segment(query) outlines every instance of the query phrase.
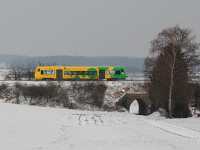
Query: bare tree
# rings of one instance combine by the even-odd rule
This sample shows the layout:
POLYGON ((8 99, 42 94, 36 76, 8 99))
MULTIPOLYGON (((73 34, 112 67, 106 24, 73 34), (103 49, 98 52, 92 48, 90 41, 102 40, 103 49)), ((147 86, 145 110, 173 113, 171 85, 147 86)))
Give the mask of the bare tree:
POLYGON ((6 77, 4 78, 7 80, 33 80, 34 78, 34 65, 28 64, 24 64, 26 65, 20 65, 22 66, 16 65, 12 65, 10 66, 10 70, 6 77))
MULTIPOLYGON (((187 86, 189 78, 189 72, 191 72, 194 65, 198 64, 198 56, 196 51, 199 47, 199 44, 195 42, 195 37, 191 35, 191 31, 188 29, 183 29, 178 26, 173 27, 164 30, 158 34, 157 38, 152 41, 152 46, 150 52, 152 56, 147 58, 145 62, 146 68, 145 74, 149 77, 151 81, 150 94, 156 102, 156 108, 161 106, 167 109, 169 117, 172 117, 173 113, 173 109, 174 109, 178 106, 177 99, 184 98, 183 102, 188 101, 181 94, 185 96, 185 93, 178 92, 176 91, 184 90, 183 88, 187 89, 187 86), (167 96, 167 100, 163 101, 162 99, 166 99, 167 96), (179 79, 182 79, 181 83, 179 79), (161 93, 156 93, 156 91, 159 92, 161 93)), ((188 103, 183 103, 186 105, 188 103)))

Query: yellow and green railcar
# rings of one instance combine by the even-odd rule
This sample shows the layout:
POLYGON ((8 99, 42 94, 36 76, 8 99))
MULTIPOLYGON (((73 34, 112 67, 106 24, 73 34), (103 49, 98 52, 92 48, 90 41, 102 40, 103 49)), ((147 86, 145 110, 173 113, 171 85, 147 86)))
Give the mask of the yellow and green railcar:
POLYGON ((127 74, 125 72, 125 67, 121 66, 37 66, 35 70, 35 80, 124 80, 127 78, 127 74))

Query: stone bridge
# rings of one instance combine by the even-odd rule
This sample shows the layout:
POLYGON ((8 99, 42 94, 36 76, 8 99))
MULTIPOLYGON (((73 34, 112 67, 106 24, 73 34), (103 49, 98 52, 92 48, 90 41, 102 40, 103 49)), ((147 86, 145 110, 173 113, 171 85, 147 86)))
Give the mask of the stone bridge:
POLYGON ((123 97, 122 96, 116 104, 118 106, 122 106, 126 108, 128 110, 130 109, 130 105, 134 102, 132 101, 137 101, 139 105, 139 112, 138 114, 142 115, 146 115, 150 113, 151 113, 151 102, 150 102, 148 94, 145 92, 139 92, 135 93, 135 92, 133 93, 130 92, 126 93, 123 97))

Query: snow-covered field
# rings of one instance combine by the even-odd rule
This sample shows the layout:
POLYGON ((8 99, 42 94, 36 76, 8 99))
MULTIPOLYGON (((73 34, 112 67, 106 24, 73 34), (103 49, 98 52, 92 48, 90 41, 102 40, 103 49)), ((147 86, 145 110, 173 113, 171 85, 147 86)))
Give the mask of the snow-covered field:
POLYGON ((186 150, 190 149, 197 150, 200 146, 200 119, 196 118, 182 119, 165 119, 156 115, 148 116, 138 116, 127 113, 109 112, 99 112, 72 110, 65 109, 47 108, 33 106, 9 104, 0 103, 0 150, 66 150, 77 150, 129 150, 133 149, 138 150, 153 150, 157 149, 162 150, 186 150))

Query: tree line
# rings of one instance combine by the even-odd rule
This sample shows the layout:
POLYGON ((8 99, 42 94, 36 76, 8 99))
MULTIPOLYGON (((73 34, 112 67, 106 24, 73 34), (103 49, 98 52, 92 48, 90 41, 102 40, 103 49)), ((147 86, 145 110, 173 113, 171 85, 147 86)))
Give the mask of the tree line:
POLYGON ((34 73, 35 65, 30 64, 20 65, 22 66, 13 64, 11 65, 10 65, 8 74, 5 76, 5 80, 34 80, 34 73))

